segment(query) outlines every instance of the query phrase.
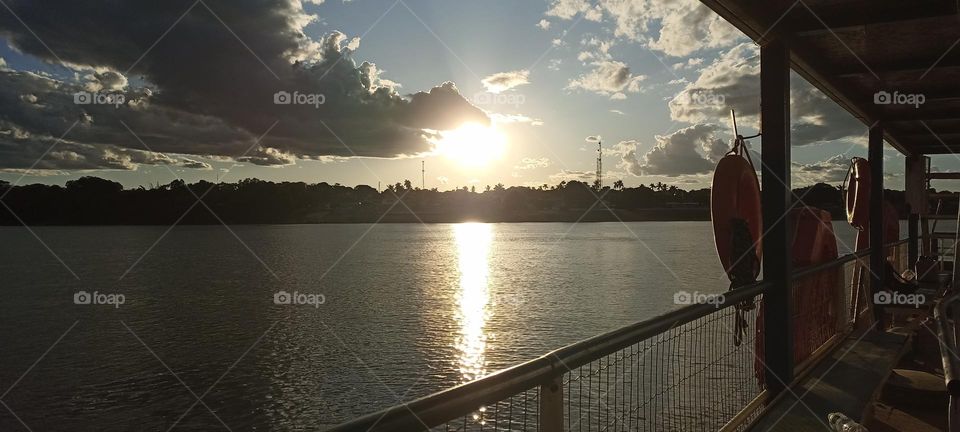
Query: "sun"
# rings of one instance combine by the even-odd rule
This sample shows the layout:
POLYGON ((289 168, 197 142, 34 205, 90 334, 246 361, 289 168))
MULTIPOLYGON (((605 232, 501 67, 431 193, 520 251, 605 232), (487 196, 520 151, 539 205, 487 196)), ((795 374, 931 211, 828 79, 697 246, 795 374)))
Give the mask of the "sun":
POLYGON ((506 137, 493 125, 487 126, 476 123, 466 123, 453 130, 440 132, 441 138, 437 141, 436 148, 437 152, 463 166, 470 167, 483 167, 502 157, 506 149, 506 137))

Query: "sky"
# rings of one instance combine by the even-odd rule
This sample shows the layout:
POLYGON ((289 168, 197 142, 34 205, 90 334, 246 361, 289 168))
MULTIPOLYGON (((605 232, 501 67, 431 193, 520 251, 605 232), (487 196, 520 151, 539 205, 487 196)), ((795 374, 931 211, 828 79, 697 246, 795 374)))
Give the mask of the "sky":
MULTIPOLYGON (((621 180, 628 186, 661 182, 692 188, 708 187, 715 162, 729 149, 732 133, 728 113, 735 108, 741 135, 753 135, 759 124, 759 47, 697 0, 499 0, 477 1, 425 0, 213 0, 127 1, 96 9, 67 0, 8 2, 0 17, 0 179, 16 183, 62 183, 88 174, 111 179, 130 187, 169 183, 172 179, 236 181, 250 176, 267 180, 382 185, 410 180, 416 185, 443 190, 466 186, 555 184, 563 180, 594 181, 598 138, 602 145, 605 183, 621 180)), ((820 182, 840 184, 852 156, 866 157, 866 127, 794 74, 791 88, 794 187, 820 182)), ((902 187, 903 160, 894 149, 885 152, 889 186, 902 187)), ((939 167, 960 166, 956 160, 943 160, 939 167)))

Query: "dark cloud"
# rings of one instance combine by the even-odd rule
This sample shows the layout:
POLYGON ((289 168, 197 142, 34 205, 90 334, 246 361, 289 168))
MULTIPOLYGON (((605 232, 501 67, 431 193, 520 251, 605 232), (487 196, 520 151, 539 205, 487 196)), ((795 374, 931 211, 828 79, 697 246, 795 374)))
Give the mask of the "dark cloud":
POLYGON ((625 141, 616 145, 615 151, 621 155, 623 167, 630 173, 637 176, 651 175, 676 176, 702 174, 712 171, 716 163, 729 148, 728 144, 716 134, 721 130, 720 126, 709 124, 699 124, 694 126, 687 127, 665 136, 654 136, 657 144, 642 156, 637 153, 638 142, 634 141, 625 141))
MULTIPOLYGON (((154 151, 194 155, 234 157, 261 164, 289 164, 299 157, 350 156, 393 157, 429 151, 432 131, 454 128, 464 121, 490 122, 484 112, 467 102, 452 83, 444 83, 428 91, 405 96, 397 92, 395 83, 381 79, 374 63, 358 63, 351 57, 359 41, 336 31, 316 42, 301 31, 314 18, 304 13, 298 0, 217 0, 125 1, 101 9, 69 0, 54 0, 42 3, 16 0, 7 4, 36 33, 36 37, 11 14, 0 14, 0 33, 14 48, 53 63, 62 63, 79 72, 75 81, 0 68, 0 115, 9 130, 17 128, 35 139, 57 137, 79 118, 82 123, 67 135, 70 145, 134 151, 145 150, 124 126, 124 122, 154 151), (122 93, 126 102, 120 106, 74 104, 76 91, 122 93), (310 104, 274 104, 278 91, 303 98, 310 104), (273 129, 250 155, 243 155, 271 125, 273 129), (22 95, 31 95, 38 100, 26 107, 22 95)), ((4 157, 16 152, 19 140, 2 141, 4 157)), ((86 163, 112 169, 119 165, 104 159, 87 159, 86 163)), ((0 159, 0 167, 11 167, 13 159, 0 159)))
POLYGON ((822 182, 827 183, 837 184, 843 181, 848 171, 852 157, 840 154, 828 158, 824 160, 806 164, 793 162, 792 165, 792 181, 794 185, 803 186, 822 182))
MULTIPOLYGON (((756 130, 758 124, 760 101, 759 51, 755 45, 746 43, 734 47, 720 55, 714 62, 702 69, 696 81, 688 84, 668 104, 672 119, 690 123, 706 123, 727 120, 731 109, 736 111, 739 124, 748 129, 756 130)), ((866 133, 866 127, 811 85, 795 74, 791 74, 791 110, 792 144, 798 146, 824 143, 840 140, 856 141, 866 133)))

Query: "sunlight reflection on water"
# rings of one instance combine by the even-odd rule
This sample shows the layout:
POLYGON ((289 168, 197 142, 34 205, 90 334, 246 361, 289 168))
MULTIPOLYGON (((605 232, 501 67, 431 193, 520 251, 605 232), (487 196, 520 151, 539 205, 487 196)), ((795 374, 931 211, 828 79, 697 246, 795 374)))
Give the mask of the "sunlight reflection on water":
POLYGON ((459 367, 463 383, 485 375, 485 353, 487 338, 485 327, 489 314, 490 296, 488 283, 489 275, 489 257, 492 240, 492 231, 489 224, 469 223, 452 225, 457 245, 459 278, 459 292, 457 298, 458 308, 457 319, 460 333, 456 345, 459 355, 459 367))

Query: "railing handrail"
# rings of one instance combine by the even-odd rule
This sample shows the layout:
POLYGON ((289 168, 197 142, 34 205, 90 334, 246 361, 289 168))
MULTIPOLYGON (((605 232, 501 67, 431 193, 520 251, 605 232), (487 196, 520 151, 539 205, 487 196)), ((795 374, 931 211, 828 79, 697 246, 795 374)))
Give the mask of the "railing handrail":
MULTIPOLYGON (((952 396, 960 396, 960 367, 956 358, 957 346, 955 331, 951 331, 951 327, 949 321, 957 316, 959 311, 954 311, 953 317, 949 315, 947 310, 950 304, 960 300, 960 290, 940 300, 934 308, 934 317, 938 331, 938 337, 940 345, 945 384, 948 393, 952 396)), ((956 320, 953 325, 957 326, 956 320)))
MULTIPOLYGON (((872 252, 872 248, 866 248, 866 249, 843 255, 834 260, 819 264, 808 266, 794 272, 791 277, 796 280, 818 272, 840 266, 847 263, 867 256, 872 252)), ((895 247, 906 243, 910 240, 907 238, 884 244, 883 248, 895 247)))
POLYGON ((724 295, 723 302, 716 304, 697 304, 688 306, 565 346, 535 359, 504 369, 482 378, 447 389, 418 399, 358 418, 333 428, 331 432, 391 430, 418 430, 427 427, 434 427, 473 411, 482 406, 491 404, 530 389, 597 359, 676 327, 732 306, 761 294, 769 282, 759 281, 724 295))
MULTIPOLYGON (((463 416, 483 406, 495 403, 545 383, 565 373, 634 344, 650 338, 670 329, 693 321, 760 295, 771 283, 764 281, 758 281, 724 294, 723 301, 716 304, 697 304, 688 306, 589 338, 552 351, 542 356, 499 371, 476 380, 443 390, 421 398, 360 417, 334 427, 330 432, 419 430, 434 427, 463 416)), ((796 280, 812 273, 840 266, 871 253, 868 249, 845 255, 829 262, 807 267, 794 273, 791 277, 796 280)), ((883 245, 889 247, 906 243, 908 238, 883 245)))

